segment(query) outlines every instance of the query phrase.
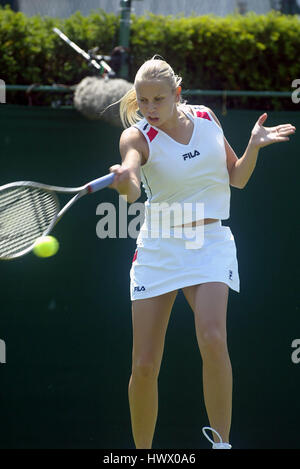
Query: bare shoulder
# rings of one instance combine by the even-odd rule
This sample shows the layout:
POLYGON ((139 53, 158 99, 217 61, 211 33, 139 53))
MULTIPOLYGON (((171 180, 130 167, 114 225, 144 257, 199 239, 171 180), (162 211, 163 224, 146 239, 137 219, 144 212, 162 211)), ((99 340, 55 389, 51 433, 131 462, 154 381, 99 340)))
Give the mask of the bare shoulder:
POLYGON ((141 159, 141 164, 144 164, 147 160, 149 151, 147 142, 144 136, 137 128, 133 127, 129 127, 122 132, 120 139, 120 151, 122 156, 128 153, 134 151, 140 155, 141 159))
POLYGON ((120 144, 132 146, 140 146, 145 142, 146 142, 145 138, 143 135, 137 128, 133 127, 129 127, 122 132, 120 139, 120 144))

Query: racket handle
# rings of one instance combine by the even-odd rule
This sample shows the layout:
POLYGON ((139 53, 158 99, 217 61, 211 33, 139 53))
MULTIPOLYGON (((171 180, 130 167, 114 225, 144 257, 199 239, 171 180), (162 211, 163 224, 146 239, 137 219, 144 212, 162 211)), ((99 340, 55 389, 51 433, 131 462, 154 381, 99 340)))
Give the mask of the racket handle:
POLYGON ((114 179, 114 173, 110 173, 106 175, 92 181, 87 185, 87 191, 90 193, 95 192, 101 189, 106 187, 112 183, 114 179))

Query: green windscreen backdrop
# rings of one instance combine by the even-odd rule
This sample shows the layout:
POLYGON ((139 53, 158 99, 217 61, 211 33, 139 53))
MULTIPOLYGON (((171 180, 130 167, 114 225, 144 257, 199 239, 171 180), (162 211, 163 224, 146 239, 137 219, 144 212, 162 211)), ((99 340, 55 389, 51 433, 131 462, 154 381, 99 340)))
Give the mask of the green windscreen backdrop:
MULTIPOLYGON (((119 215, 119 198, 116 192, 108 188, 80 200, 56 226, 53 233, 61 243, 57 256, 46 259, 37 258, 31 253, 19 259, 0 262, 1 282, 0 338, 6 345, 6 363, 0 364, 0 448, 133 448, 127 392, 131 366, 131 306, 129 294, 129 271, 135 247, 135 239, 118 236, 118 222, 116 238, 99 239, 95 229, 102 216, 95 211, 104 202, 111 202, 119 215)), ((280 143, 261 150, 255 172, 244 190, 232 188, 230 220, 225 221, 234 234, 238 252, 241 293, 230 291, 228 310, 228 340, 234 375, 233 413, 231 441, 235 448, 300 448, 299 423, 300 351, 292 347, 293 340, 300 338, 299 303, 299 154, 299 140, 297 132, 288 143, 280 143)), ((110 166, 120 162, 118 144, 121 130, 99 121, 88 121, 74 110, 21 107, 2 104, 0 108, 0 143, 1 161, 0 184, 18 180, 32 180, 50 184, 74 187, 107 173, 110 166)), ((209 448, 209 444, 202 435, 201 427, 208 424, 202 393, 202 364, 197 346, 192 312, 179 291, 170 320, 159 382, 159 414, 153 448, 209 448)), ((239 157, 243 154, 253 126, 261 112, 256 111, 229 111, 225 116, 215 110, 223 125, 224 133, 239 157)), ((265 126, 290 122, 300 129, 300 112, 271 112, 265 126)))

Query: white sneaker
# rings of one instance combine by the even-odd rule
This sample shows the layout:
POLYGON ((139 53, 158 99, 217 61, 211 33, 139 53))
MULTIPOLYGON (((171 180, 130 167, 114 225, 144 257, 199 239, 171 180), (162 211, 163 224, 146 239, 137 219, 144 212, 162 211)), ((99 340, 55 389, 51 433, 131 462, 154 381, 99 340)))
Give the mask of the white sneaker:
POLYGON ((233 447, 228 443, 224 443, 219 433, 214 429, 210 427, 204 427, 203 426, 202 431, 204 435, 212 444, 212 449, 230 449, 233 447), (206 432, 206 430, 210 430, 210 431, 215 433, 218 437, 220 441, 221 442, 216 443, 215 441, 210 438, 206 432))

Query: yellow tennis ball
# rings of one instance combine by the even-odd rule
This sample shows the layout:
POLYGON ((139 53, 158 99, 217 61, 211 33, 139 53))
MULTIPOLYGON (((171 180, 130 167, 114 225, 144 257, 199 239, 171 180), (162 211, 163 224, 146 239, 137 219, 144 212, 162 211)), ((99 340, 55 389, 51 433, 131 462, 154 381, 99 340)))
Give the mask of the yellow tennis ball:
POLYGON ((35 245, 33 249, 33 251, 36 256, 45 258, 46 257, 50 257, 56 254, 59 248, 59 243, 57 239, 55 237, 51 236, 42 236, 36 240, 35 245))

